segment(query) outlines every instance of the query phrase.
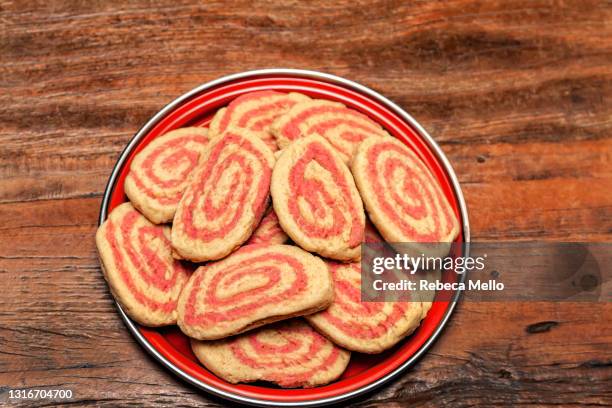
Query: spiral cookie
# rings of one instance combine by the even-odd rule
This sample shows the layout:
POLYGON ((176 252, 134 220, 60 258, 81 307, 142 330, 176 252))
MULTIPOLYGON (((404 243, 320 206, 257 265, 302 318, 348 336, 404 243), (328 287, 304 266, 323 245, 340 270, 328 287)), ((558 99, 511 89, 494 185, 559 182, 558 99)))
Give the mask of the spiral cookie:
POLYGON ((335 343, 349 350, 365 353, 378 353, 391 347, 413 331, 419 325, 422 315, 422 307, 420 302, 361 302, 361 280, 360 263, 345 264, 333 262, 328 262, 334 281, 335 298, 331 306, 326 310, 306 317, 309 322, 319 331, 335 343))
POLYGON ((266 327, 224 340, 205 342, 192 340, 192 350, 200 362, 211 371, 220 377, 232 383, 262 380, 275 383, 282 387, 313 387, 326 384, 338 378, 347 367, 351 353, 338 347, 315 331, 306 323, 299 318, 266 327))
POLYGON ((333 299, 333 284, 327 267, 323 261, 295 246, 283 245, 247 245, 223 260, 200 267, 192 276, 181 295, 178 307, 178 325, 186 335, 202 340, 218 339, 242 332, 268 323, 318 311, 327 307, 333 299))
POLYGON ((381 126, 364 115, 337 102, 317 99, 297 103, 286 113, 278 117, 272 125, 272 131, 280 148, 283 149, 300 137, 317 134, 326 139, 339 153, 342 159, 348 163, 352 157, 357 146, 366 138, 389 135, 381 126))
POLYGON ((415 154, 399 140, 391 138, 372 138, 365 141, 360 145, 352 162, 351 169, 369 215, 371 219, 387 242, 404 243, 413 247, 417 254, 424 253, 430 256, 445 256, 448 252, 450 244, 458 234, 459 226, 457 218, 436 180, 415 154), (414 245, 418 243, 433 243, 433 245, 414 245), (440 245, 435 243, 449 243, 440 245))
POLYGON ((235 99, 225 108, 220 109, 214 117, 210 125, 210 131, 213 136, 220 135, 232 127, 245 128, 251 130, 252 134, 260 138, 275 152, 278 148, 277 143, 270 131, 270 127, 273 121, 280 115, 284 113, 298 102, 302 101, 311 100, 307 96, 297 93, 285 93, 273 91, 258 91, 245 94, 235 99))
POLYGON ((152 224, 128 203, 124 203, 113 210, 108 218, 98 229, 96 235, 96 242, 105 277, 116 299, 131 318, 146 326, 158 326, 175 324, 177 315, 176 310, 178 298, 191 273, 190 269, 172 258, 170 243, 170 227, 152 224))
POLYGON ((144 214, 150 221, 158 224, 172 221, 177 206, 184 191, 187 186, 189 177, 199 158, 209 141, 207 128, 190 127, 171 131, 155 139, 134 157, 125 181, 125 192, 132 204, 144 214))
POLYGON ((272 206, 270 206, 259 224, 249 239, 245 244, 282 244, 288 241, 288 235, 282 230, 276 214, 274 211, 272 206))
POLYGON ((339 260, 357 260, 360 256, 360 245, 363 240, 365 216, 362 203, 350 172, 337 153, 321 136, 313 135, 296 141, 284 149, 273 171, 271 187, 274 208, 283 229, 293 241, 308 251, 319 253, 323 256, 339 260))
POLYGON ((172 232, 172 246, 180 257, 194 261, 216 260, 226 256, 248 239, 260 221, 269 202, 269 193, 270 179, 275 160, 273 153, 263 141, 249 135, 249 130, 236 128, 225 133, 222 137, 214 139, 203 154, 199 165, 194 171, 192 179, 179 204, 174 218, 172 232))

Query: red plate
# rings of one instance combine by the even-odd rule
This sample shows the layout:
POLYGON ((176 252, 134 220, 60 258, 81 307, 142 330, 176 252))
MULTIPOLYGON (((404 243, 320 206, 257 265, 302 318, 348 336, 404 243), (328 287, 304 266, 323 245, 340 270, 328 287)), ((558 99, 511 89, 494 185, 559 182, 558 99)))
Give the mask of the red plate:
MULTIPOLYGON (((122 153, 114 168, 106 188, 102 203, 99 222, 103 223, 108 212, 127 200, 124 191, 124 181, 132 157, 156 137, 170 130, 187 126, 207 126, 216 110, 241 94, 261 90, 296 91, 312 97, 339 101, 371 117, 414 150, 435 175, 461 221, 462 229, 456 242, 469 242, 469 226, 466 207, 457 179, 449 163, 436 143, 416 121, 399 107, 376 92, 346 79, 311 71, 280 69, 271 69, 241 73, 225 77, 205 84, 176 99, 147 122, 137 133, 122 153)), ((396 376, 413 364, 427 349, 441 332, 461 293, 457 292, 444 297, 452 301, 436 301, 419 328, 410 336, 393 348, 379 355, 352 354, 349 366, 340 379, 328 385, 310 389, 283 389, 262 385, 235 385, 218 378, 200 365, 190 350, 188 339, 175 327, 159 329, 142 327, 133 322, 117 304, 119 311, 127 326, 142 346, 165 366, 182 378, 202 389, 231 400, 264 406, 317 405, 336 402, 362 394, 375 388, 396 376)), ((452 282, 457 280, 457 274, 450 272, 443 275, 445 281, 452 282)))

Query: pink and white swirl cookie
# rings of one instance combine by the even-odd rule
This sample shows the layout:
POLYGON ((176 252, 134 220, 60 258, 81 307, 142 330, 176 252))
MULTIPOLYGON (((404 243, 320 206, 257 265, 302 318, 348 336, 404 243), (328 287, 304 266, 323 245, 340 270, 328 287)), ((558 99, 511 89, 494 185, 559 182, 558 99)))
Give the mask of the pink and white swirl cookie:
POLYGON ((365 353, 379 353, 391 347, 408 335, 419 325, 422 317, 422 306, 420 301, 408 302, 361 302, 361 263, 344 264, 328 261, 334 282, 335 297, 331 307, 321 312, 307 316, 307 320, 320 332, 337 344, 349 350, 365 353))
POLYGON ((278 218, 272 206, 270 206, 259 224, 249 239, 246 243, 247 245, 254 244, 283 244, 288 241, 288 236, 282 229, 278 220, 278 218))
POLYGON ((261 380, 275 383, 282 387, 313 387, 326 384, 338 378, 345 370, 350 359, 350 353, 338 347, 310 327, 307 323, 300 319, 293 319, 219 341, 200 341, 192 340, 192 350, 200 362, 212 372, 231 383, 250 382, 261 380))
POLYGON ((416 254, 424 253, 429 256, 445 256, 448 252, 451 243, 456 237, 459 231, 458 219, 436 180, 427 168, 411 150, 399 140, 392 138, 372 138, 364 141, 359 147, 351 165, 352 172, 369 216, 387 242, 398 243, 405 243, 413 248, 416 254), (426 243, 420 245, 414 243, 426 243))
POLYGON ((170 242, 170 227, 152 224, 129 203, 124 203, 113 210, 107 219, 98 229, 96 235, 96 243, 105 277, 115 298, 130 317, 145 326, 158 326, 175 324, 177 315, 176 308, 179 295, 190 276, 192 270, 180 262, 172 258, 170 242))
POLYGON ((333 299, 333 284, 327 267, 323 261, 295 246, 283 245, 247 245, 221 261, 211 263, 201 267, 194 273, 180 296, 178 308, 178 324, 182 331, 190 337, 202 340, 211 340, 218 339, 240 333, 276 321, 316 312, 328 307, 333 299))
POLYGON ((253 135, 258 137, 264 141, 272 151, 279 150, 274 136, 270 132, 270 127, 273 121, 280 115, 284 113, 297 103, 303 101, 310 100, 310 98, 300 93, 286 93, 274 91, 257 91, 242 95, 235 99, 225 108, 220 109, 213 118, 210 126, 211 136, 220 135, 232 127, 245 128, 250 130, 253 135))
POLYGON ((198 162, 200 155, 209 142, 208 129, 196 127, 190 127, 171 131, 155 139, 134 157, 125 181, 125 192, 132 204, 152 222, 158 224, 172 221, 178 204, 188 183, 190 174, 198 162))
POLYGON ((275 161, 274 155, 264 142, 255 137, 249 136, 249 130, 234 128, 211 142, 203 154, 199 165, 194 171, 193 176, 177 208, 172 227, 172 246, 180 257, 198 262, 219 259, 228 255, 248 239, 260 221, 269 203, 269 191, 271 174, 275 161))
POLYGON ((363 241, 365 217, 363 206, 351 174, 339 155, 325 139, 318 135, 314 135, 299 139, 283 150, 273 171, 271 187, 274 208, 283 229, 291 239, 303 248, 329 258, 340 260, 358 260, 360 256, 360 245, 363 241))
MULTIPOLYGON (((362 253, 362 267, 365 267, 369 276, 373 276, 371 270, 375 257, 394 257, 396 253, 390 245, 384 245, 385 241, 370 220, 366 218, 365 236, 364 243, 371 244, 364 246, 362 253)), ((432 307, 436 292, 433 290, 422 290, 418 289, 410 292, 415 294, 414 299, 419 299, 422 307, 422 319, 425 318, 428 312, 432 307)), ((420 270, 414 275, 412 275, 413 280, 417 281, 424 280, 431 282, 441 279, 441 275, 440 271, 432 270, 420 270)), ((404 272, 396 270, 387 271, 387 275, 394 274, 386 279, 391 282, 397 282, 406 277, 404 272)), ((382 300, 386 298, 385 294, 381 292, 378 297, 382 300)), ((371 291, 368 298, 374 299, 375 295, 371 291)))
POLYGON ((278 117, 273 123, 271 128, 280 148, 283 149, 299 138, 315 134, 322 136, 338 151, 342 159, 348 163, 351 159, 357 146, 365 139, 373 137, 390 136, 380 125, 358 111, 351 109, 340 103, 319 99, 315 99, 297 103, 286 113, 278 117))

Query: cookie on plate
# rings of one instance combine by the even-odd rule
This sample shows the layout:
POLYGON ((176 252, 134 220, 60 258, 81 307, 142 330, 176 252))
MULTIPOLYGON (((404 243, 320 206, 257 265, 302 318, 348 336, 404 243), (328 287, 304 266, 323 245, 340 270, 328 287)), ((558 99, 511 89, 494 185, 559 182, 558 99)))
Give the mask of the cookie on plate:
POLYGON ((171 222, 174 216, 176 208, 189 181, 189 177, 192 171, 197 164, 201 154, 209 142, 208 129, 196 127, 189 127, 171 131, 153 140, 141 151, 132 160, 128 174, 125 180, 125 192, 134 206, 152 222, 157 224, 171 222))
POLYGON ((338 378, 347 367, 351 353, 338 347, 310 327, 307 323, 300 319, 293 319, 268 326, 227 339, 215 341, 203 341, 191 340, 192 350, 200 362, 213 373, 231 383, 252 382, 260 380, 272 382, 286 388, 301 387, 313 387, 326 384, 338 378))
POLYGON ((335 343, 349 350, 364 353, 379 353, 393 346, 412 332, 420 323, 422 316, 422 306, 419 300, 412 302, 361 302, 361 263, 346 264, 328 261, 328 265, 332 273, 334 283, 335 299, 329 308, 323 311, 306 317, 310 324, 335 343))
POLYGON ((324 138, 314 135, 299 139, 283 150, 273 171, 271 187, 274 208, 283 229, 293 241, 308 251, 315 252, 325 257, 346 261, 360 259, 360 245, 363 241, 365 217, 363 206, 351 174, 339 155, 324 138))
POLYGON ((313 99, 296 104, 284 114, 279 116, 271 126, 272 132, 275 137, 280 148, 283 149, 299 138, 315 134, 322 136, 337 150, 343 160, 347 163, 351 160, 355 150, 360 143, 367 138, 376 137, 390 136, 380 125, 365 115, 338 102, 319 99, 313 99))
POLYGON ((270 206, 259 224, 249 239, 246 243, 247 245, 252 244, 283 244, 287 242, 288 238, 287 234, 282 229, 278 220, 278 218, 272 206, 270 206))
POLYGON ((269 203, 269 191, 271 174, 275 161, 274 155, 264 142, 253 136, 245 129, 234 128, 211 141, 194 172, 190 182, 180 201, 174 218, 172 230, 172 246, 179 257, 198 262, 221 259, 229 254, 246 241, 259 223, 269 203))
POLYGON ((351 170, 369 216, 387 242, 396 243, 404 243, 403 247, 409 247, 415 257, 421 254, 431 256, 445 256, 449 252, 450 244, 456 237, 459 231, 458 219, 434 176, 412 151, 399 140, 392 138, 370 138, 362 143, 357 150, 351 165, 351 170))
POLYGON ((148 326, 159 326, 175 324, 177 315, 176 308, 179 295, 192 272, 191 268, 172 258, 170 242, 170 226, 152 224, 129 203, 124 203, 115 208, 104 223, 97 229, 96 242, 104 275, 115 298, 130 317, 139 323, 148 326))
POLYGON ((276 151, 278 148, 275 138, 270 132, 270 127, 273 121, 280 115, 284 113, 297 103, 301 101, 311 100, 310 98, 302 94, 293 92, 287 93, 266 90, 253 92, 242 95, 230 102, 228 106, 219 110, 215 115, 210 125, 211 136, 220 135, 232 127, 245 128, 250 130, 252 135, 256 136, 263 140, 271 150, 276 151))
POLYGON ((178 306, 178 324, 182 331, 190 337, 202 340, 214 340, 240 333, 272 322, 316 312, 328 307, 333 299, 333 284, 327 267, 321 259, 295 246, 283 245, 246 245, 223 260, 202 266, 194 273, 181 294, 178 306))

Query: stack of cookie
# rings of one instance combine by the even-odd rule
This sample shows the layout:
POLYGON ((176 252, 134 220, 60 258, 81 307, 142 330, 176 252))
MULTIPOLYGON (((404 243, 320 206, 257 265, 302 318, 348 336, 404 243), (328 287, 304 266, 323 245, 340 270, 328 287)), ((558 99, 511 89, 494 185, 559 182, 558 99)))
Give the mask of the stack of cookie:
POLYGON ((315 387, 339 378, 349 362, 350 352, 379 353, 394 345, 417 328, 432 303, 419 298, 411 302, 360 302, 362 242, 453 242, 459 230, 457 218, 432 174, 411 150, 366 116, 337 102, 310 98, 302 94, 261 91, 240 96, 216 113, 209 128, 184 128, 161 135, 134 156, 124 189, 130 201, 115 208, 97 232, 96 239, 104 274, 115 297, 130 317, 147 327, 177 324, 192 341, 193 352, 205 367, 231 383, 266 380, 284 387, 315 387))

